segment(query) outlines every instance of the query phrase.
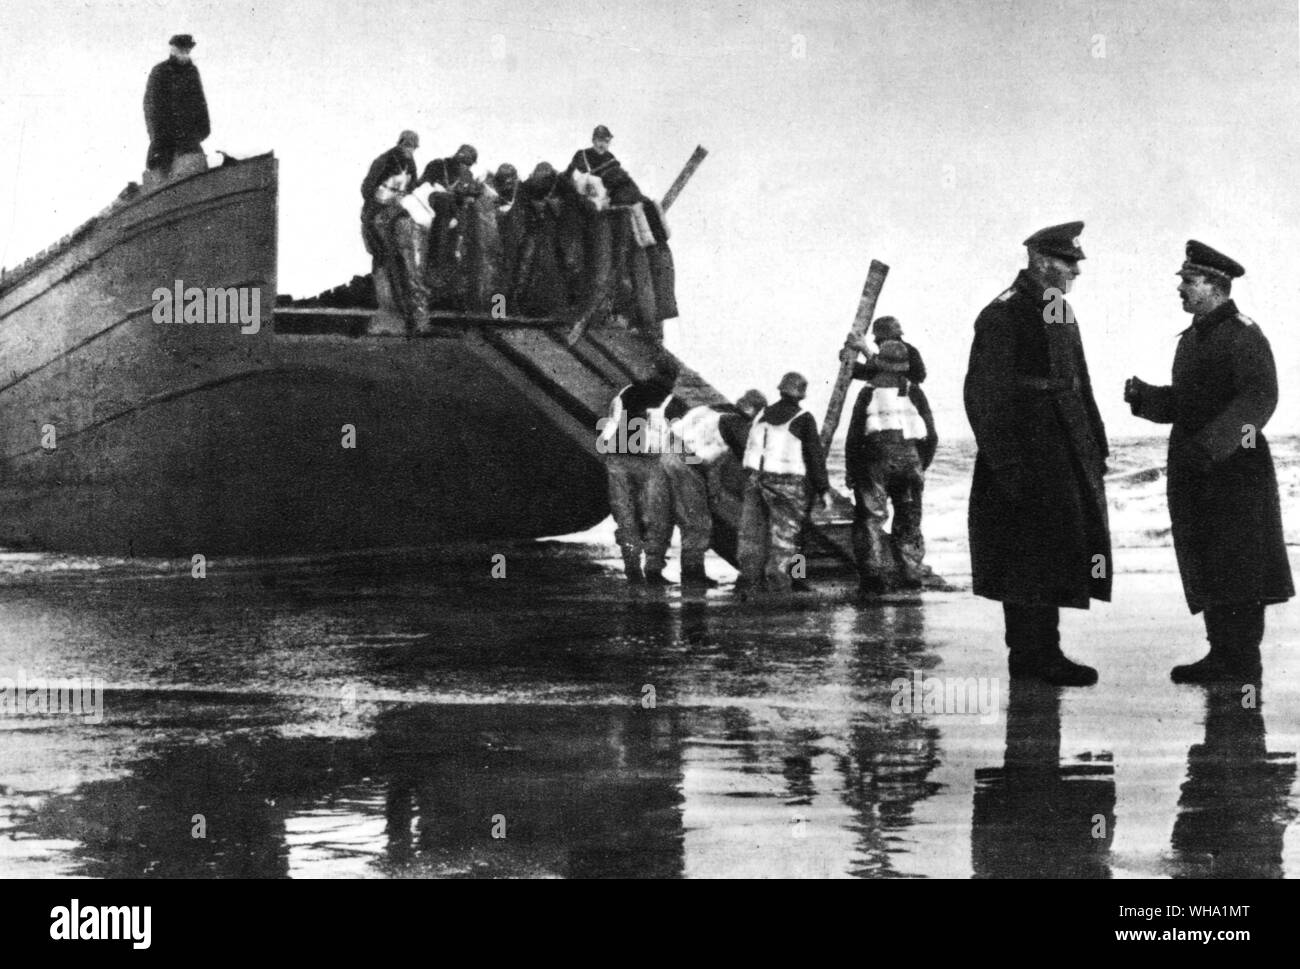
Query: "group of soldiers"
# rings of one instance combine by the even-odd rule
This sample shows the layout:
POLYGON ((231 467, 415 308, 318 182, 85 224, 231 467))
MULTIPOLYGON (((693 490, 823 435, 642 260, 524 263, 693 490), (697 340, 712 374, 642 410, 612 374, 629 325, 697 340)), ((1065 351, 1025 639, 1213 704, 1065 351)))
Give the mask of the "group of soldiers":
MULTIPOLYGON (((1111 599, 1113 569, 1104 478, 1109 450, 1073 311, 1065 297, 1080 273, 1082 221, 1045 228, 1026 239, 1027 266, 976 320, 963 398, 977 446, 968 516, 974 594, 1002 603, 1010 674, 1060 685, 1091 685, 1097 670, 1070 660, 1060 647, 1059 610, 1111 599)), ((1174 547, 1190 612, 1204 614, 1209 654, 1170 673, 1176 683, 1259 682, 1265 606, 1294 596, 1274 467, 1263 429, 1277 405, 1277 375, 1268 340, 1231 299, 1232 281, 1245 273, 1240 263, 1193 239, 1187 243, 1177 292, 1193 323, 1181 334, 1169 385, 1151 385, 1133 376, 1123 392, 1135 416, 1172 425, 1168 455, 1168 495, 1174 547)), ((682 531, 682 584, 712 587, 703 565, 715 513, 741 492, 738 592, 788 591, 801 585, 793 570, 806 517, 816 500, 831 509, 833 501, 815 418, 801 407, 808 381, 796 372, 782 377, 775 404, 750 390, 735 405, 689 408, 673 394, 677 364, 665 355, 651 374, 614 397, 601 440, 612 445, 614 427, 639 419, 649 430, 638 453, 606 446, 611 508, 628 579, 662 586, 665 554, 675 521, 682 531)), ((923 479, 937 445, 932 414, 920 386, 926 372, 918 351, 902 341, 897 320, 883 316, 873 325, 876 352, 864 338, 850 337, 841 359, 857 361, 853 375, 868 382, 857 399, 846 442, 847 483, 855 497, 854 543, 863 597, 921 585, 924 544, 920 528, 923 479), (893 503, 892 530, 883 529, 893 503)))
MULTIPOLYGON (((703 566, 717 518, 737 522, 738 591, 742 596, 807 591, 806 570, 799 568, 806 518, 817 503, 832 511, 834 500, 816 420, 802 405, 809 382, 794 371, 781 378, 773 404, 759 390, 749 390, 734 404, 689 406, 674 393, 680 367, 665 353, 655 360, 651 372, 618 392, 602 422, 598 450, 606 454, 610 504, 626 576, 632 582, 665 587, 665 556, 675 524, 681 531, 682 585, 701 589, 716 586, 703 566)), ((902 341, 902 327, 894 317, 881 317, 872 327, 878 351, 864 338, 849 338, 842 359, 854 363, 853 375, 868 382, 857 398, 849 430, 847 481, 855 496, 854 549, 861 577, 859 593, 866 597, 922 586, 924 545, 921 529, 922 480, 938 446, 931 410, 919 386, 926 372, 918 350, 902 341), (893 528, 884 530, 893 503, 893 528)))
MULTIPOLYGON (((593 129, 591 146, 577 151, 562 172, 543 160, 524 179, 513 164, 503 163, 480 180, 474 174, 478 151, 469 143, 417 170, 415 155, 420 143, 416 131, 402 131, 395 145, 375 158, 362 182, 361 235, 372 265, 377 300, 410 333, 431 332, 430 310, 483 311, 510 317, 570 318, 591 323, 614 322, 661 339, 663 321, 676 317, 675 272, 662 205, 645 196, 610 149, 613 135, 604 124, 593 129)), ((210 135, 210 121, 200 74, 191 57, 196 41, 189 33, 171 36, 169 58, 151 69, 143 107, 150 141, 143 181, 146 189, 208 169, 202 142, 210 135)))
POLYGON ((395 310, 411 333, 430 332, 430 309, 485 311, 516 317, 584 317, 603 320, 620 319, 624 325, 661 337, 663 320, 677 316, 668 229, 660 205, 645 196, 609 148, 614 135, 601 124, 593 130, 591 147, 578 150, 563 172, 543 160, 523 179, 513 164, 503 163, 481 180, 472 173, 479 156, 473 145, 461 145, 452 155, 430 161, 418 175, 414 155, 420 143, 416 131, 402 131, 395 146, 376 157, 362 182, 361 235, 371 255, 380 307, 395 310))

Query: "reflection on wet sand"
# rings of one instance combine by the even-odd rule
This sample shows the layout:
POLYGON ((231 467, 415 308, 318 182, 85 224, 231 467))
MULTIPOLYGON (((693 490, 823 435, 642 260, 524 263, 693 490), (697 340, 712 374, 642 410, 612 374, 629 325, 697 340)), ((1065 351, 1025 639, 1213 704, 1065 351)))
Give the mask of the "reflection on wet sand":
POLYGON ((1267 751, 1261 694, 1251 686, 1218 685, 1206 688, 1205 742, 1189 748, 1186 780, 1182 787, 1177 819, 1173 827, 1174 878, 1282 878, 1283 833, 1298 814, 1288 795, 1296 776, 1295 753, 1271 753, 1267 751))
MULTIPOLYGON (((0 575, 0 671, 101 676, 108 683, 103 722, 0 720, 0 874, 219 877, 603 876, 686 877, 1104 877, 1128 874, 1280 876, 1296 869, 1294 756, 1267 753, 1262 711, 1207 693, 1204 742, 1191 747, 1201 698, 1150 674, 1141 703, 1114 687, 1144 675, 1136 659, 1092 690, 1059 692, 1000 679, 1006 663, 996 632, 972 633, 975 616, 961 596, 859 608, 834 598, 756 609, 721 591, 703 595, 628 593, 619 577, 579 554, 544 549, 509 553, 510 581, 492 581, 483 561, 297 568, 275 582, 213 566, 205 583, 131 566, 0 575), (1002 690, 1006 720, 895 709, 894 680, 920 674, 958 679, 990 676, 1002 690), (1133 771, 1118 789, 1108 750, 1133 771), (1150 729, 1159 743, 1134 748, 1132 738, 1150 729)), ((1279 679, 1268 716, 1275 747, 1295 749, 1296 692, 1279 679)))
POLYGON ((1109 878, 1109 852, 1114 835, 1116 794, 1110 755, 1087 755, 1077 763, 1061 764, 1060 688, 1032 681, 1010 681, 1006 725, 1006 749, 1003 767, 976 770, 972 848, 975 878, 1109 878))
POLYGON ((527 709, 482 706, 393 708, 375 716, 367 739, 237 737, 219 745, 151 750, 129 765, 122 779, 82 784, 70 793, 51 796, 36 810, 19 812, 14 837, 73 841, 74 873, 94 877, 281 877, 291 874, 581 877, 585 876, 672 877, 683 871, 678 714, 651 716, 630 709, 541 707, 527 709), (202 816, 206 836, 195 837, 196 816, 202 816))
MULTIPOLYGON (((890 709, 892 675, 915 665, 926 665, 923 612, 917 606, 877 610, 872 618, 863 618, 852 609, 825 616, 812 625, 819 635, 788 646, 799 658, 799 676, 750 706, 694 714, 685 754, 685 809, 687 874, 694 877, 879 877, 897 874, 894 859, 910 825, 913 805, 935 792, 927 777, 937 762, 938 731, 918 716, 898 715, 890 709)), ((762 682, 776 680, 791 653, 770 650, 750 673, 768 666, 762 682)))

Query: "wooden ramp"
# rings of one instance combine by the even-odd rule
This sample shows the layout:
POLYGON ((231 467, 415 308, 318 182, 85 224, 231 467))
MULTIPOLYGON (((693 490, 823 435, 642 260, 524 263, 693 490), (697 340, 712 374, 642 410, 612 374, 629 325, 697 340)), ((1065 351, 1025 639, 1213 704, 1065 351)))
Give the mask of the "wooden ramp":
MULTIPOLYGON (((588 453, 592 461, 603 461, 596 449, 597 422, 606 415, 612 396, 647 370, 649 363, 661 349, 658 344, 631 331, 613 328, 592 329, 570 347, 563 325, 543 325, 530 321, 514 325, 509 321, 467 326, 463 340, 480 361, 502 375, 588 453)), ((849 534, 852 512, 851 503, 837 495, 837 505, 833 512, 816 509, 805 540, 810 575, 847 574, 854 569, 849 534)), ((724 496, 715 512, 712 548, 734 566, 737 562, 737 535, 742 497, 739 491, 724 496)), ((684 361, 678 361, 681 367, 676 393, 689 406, 710 405, 729 401, 684 361)))

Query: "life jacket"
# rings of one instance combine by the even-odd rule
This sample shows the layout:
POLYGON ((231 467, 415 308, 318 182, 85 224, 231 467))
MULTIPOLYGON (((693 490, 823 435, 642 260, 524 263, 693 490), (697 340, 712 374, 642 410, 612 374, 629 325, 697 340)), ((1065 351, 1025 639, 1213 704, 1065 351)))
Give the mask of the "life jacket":
POLYGON ((501 191, 491 184, 485 182, 485 193, 493 200, 498 215, 504 215, 510 212, 517 198, 519 184, 517 180, 507 201, 501 201, 505 198, 501 191))
POLYGON ((623 403, 623 395, 633 386, 629 383, 613 399, 608 420, 600 434, 600 439, 607 444, 619 437, 620 426, 624 426, 624 442, 637 438, 642 446, 636 451, 629 450, 625 453, 650 454, 660 454, 668 452, 671 448, 670 426, 666 416, 666 410, 673 398, 671 391, 659 406, 646 409, 646 425, 641 428, 625 428, 627 420, 626 410, 623 403))
POLYGON ((690 409, 675 425, 675 435, 686 455, 693 455, 702 463, 711 464, 729 450, 728 446, 721 432, 720 423, 723 414, 710 406, 703 405, 690 409))
POLYGON ((381 204, 387 204, 400 198, 405 193, 410 182, 410 174, 404 171, 400 171, 388 177, 375 188, 374 200, 381 204))
POLYGON ((884 431, 901 431, 905 440, 924 440, 927 435, 926 425, 915 405, 906 394, 901 394, 896 387, 878 387, 873 389, 865 416, 864 433, 869 434, 884 431))
POLYGON ((572 173, 572 179, 575 187, 580 195, 593 201, 597 211, 605 211, 609 206, 609 195, 599 172, 617 161, 611 155, 593 169, 585 148, 581 153, 583 168, 572 173))
POLYGON ((790 420, 780 425, 772 425, 765 421, 766 410, 754 421, 747 439, 743 466, 752 470, 776 474, 807 474, 803 456, 803 442, 789 428, 805 411, 800 409, 790 420))
POLYGON ((432 227, 434 216, 432 211, 425 199, 413 192, 402 196, 399 203, 416 224, 428 229, 432 227))

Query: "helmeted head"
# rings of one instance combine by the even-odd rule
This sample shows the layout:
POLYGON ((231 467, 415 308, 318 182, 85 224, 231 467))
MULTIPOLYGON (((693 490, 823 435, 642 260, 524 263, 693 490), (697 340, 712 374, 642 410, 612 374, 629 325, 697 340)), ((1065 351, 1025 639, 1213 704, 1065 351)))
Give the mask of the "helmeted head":
POLYGON ((736 408, 747 417, 753 418, 765 408, 768 402, 766 396, 760 391, 756 389, 749 389, 736 401, 736 408))
POLYGON ((806 396, 808 383, 806 378, 796 372, 788 372, 781 379, 778 385, 778 392, 784 397, 800 400, 806 396))
POLYGON ((1196 240, 1188 240, 1185 249, 1185 260, 1177 275, 1182 279, 1178 289, 1185 311, 1194 314, 1208 312, 1222 303, 1230 296, 1232 280, 1246 274, 1242 265, 1224 254, 1196 240))
POLYGON ((878 345, 883 341, 898 340, 902 338, 902 330, 901 325, 895 317, 889 316, 883 316, 876 319, 872 324, 873 335, 878 345))
POLYGON ((609 129, 602 124, 597 126, 593 131, 592 138, 593 147, 600 153, 604 153, 608 151, 613 137, 609 129))
POLYGON ((516 184, 518 180, 518 173, 516 168, 512 164, 506 163, 502 163, 497 169, 493 177, 494 184, 498 190, 507 190, 513 188, 516 184))
POLYGON ((870 382, 874 387, 903 387, 906 383, 906 375, 910 368, 910 358, 907 347, 901 342, 896 340, 887 340, 881 344, 875 360, 877 370, 870 382))
POLYGON ((413 155, 414 151, 419 147, 419 136, 415 131, 407 129, 401 132, 397 141, 397 147, 401 148, 409 155, 413 155))
POLYGON ((661 353, 654 359, 648 379, 665 386, 670 387, 676 383, 680 370, 680 365, 675 358, 665 353, 661 353))
POLYGON ((1030 273, 1046 288, 1057 288, 1063 293, 1069 293, 1075 278, 1080 274, 1079 262, 1086 258, 1080 246, 1080 235, 1084 227, 1082 220, 1048 227, 1034 233, 1023 242, 1028 251, 1030 273))
POLYGON ((172 36, 169 40, 170 52, 173 57, 186 63, 190 60, 192 49, 196 46, 196 42, 190 34, 178 34, 172 36))

